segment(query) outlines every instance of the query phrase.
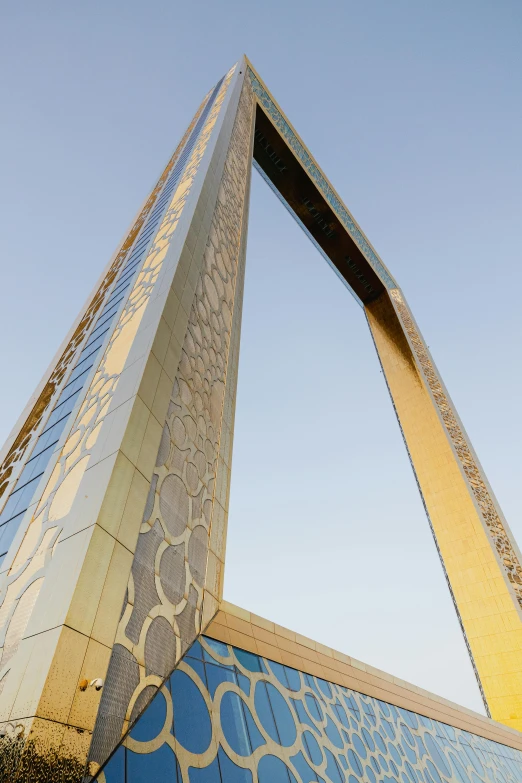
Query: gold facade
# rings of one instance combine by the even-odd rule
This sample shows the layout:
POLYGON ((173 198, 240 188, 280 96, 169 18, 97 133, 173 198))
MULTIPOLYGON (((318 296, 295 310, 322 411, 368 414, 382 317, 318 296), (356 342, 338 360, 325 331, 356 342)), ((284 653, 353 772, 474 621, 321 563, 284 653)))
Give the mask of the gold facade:
POLYGON ((493 718, 522 731, 522 622, 520 614, 520 602, 522 583, 519 556, 501 518, 478 465, 422 339, 399 290, 395 289, 366 307, 367 317, 431 524, 458 614, 462 624, 484 697, 493 718))
MULTIPOLYGON (((64 764, 69 771, 60 779, 75 781, 88 760, 90 773, 95 775, 194 640, 210 626, 221 606, 252 159, 348 286, 365 311, 484 698, 494 719, 522 730, 522 575, 521 558, 398 286, 246 58, 228 72, 206 98, 61 353, 4 452, 0 489, 7 498, 71 363, 77 357, 97 314, 192 133, 198 134, 161 221, 89 381, 11 546, 0 582, 0 721, 5 727, 16 764, 29 736, 34 780, 49 780, 49 765, 64 764), (101 692, 87 684, 97 677, 106 681, 101 692)), ((266 621, 254 633, 258 652, 276 661, 274 649, 281 645, 289 666, 292 652, 279 640, 269 652, 266 621)), ((229 626, 222 640, 250 649, 251 641, 231 636, 229 626)))

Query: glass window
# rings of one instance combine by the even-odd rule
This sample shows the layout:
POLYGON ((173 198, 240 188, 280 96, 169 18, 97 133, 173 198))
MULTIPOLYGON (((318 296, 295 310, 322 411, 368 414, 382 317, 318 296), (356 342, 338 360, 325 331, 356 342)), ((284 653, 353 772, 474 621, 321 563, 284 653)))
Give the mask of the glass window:
POLYGON ((0 516, 0 524, 19 514, 27 509, 37 486, 40 476, 37 476, 20 488, 14 491, 9 498, 0 516))
POLYGON ((233 647, 236 658, 243 667, 248 670, 254 672, 261 672, 262 670, 260 661, 259 656, 244 650, 233 647))
POLYGON ((278 758, 272 755, 265 755, 260 759, 258 766, 258 777, 259 783, 288 783, 291 781, 295 781, 295 777, 291 774, 284 762, 278 758))
POLYGON ((328 738, 334 746, 340 749, 343 748, 344 744, 343 740, 335 724, 328 714, 327 714, 325 732, 328 738))
POLYGON ((221 780, 225 783, 252 783, 252 774, 250 770, 241 768, 231 760, 221 747, 218 753, 220 772, 221 770, 221 780))
POLYGON ((219 665, 215 665, 210 663, 206 663, 206 671, 208 687, 211 698, 214 698, 215 692, 219 685, 224 682, 229 682, 235 684, 237 683, 235 672, 232 670, 219 665))
POLYGON ((54 444, 58 441, 66 423, 66 417, 55 424, 48 427, 41 434, 36 444, 33 454, 35 456, 52 444, 54 444))
POLYGON ((102 317, 106 313, 111 309, 120 305, 123 299, 123 294, 116 294, 116 296, 112 295, 110 297, 107 301, 102 312, 102 317))
POLYGON ((69 396, 76 391, 82 388, 86 380, 88 371, 91 368, 83 368, 81 374, 76 376, 72 380, 72 374, 70 379, 67 384, 62 391, 60 398, 66 399, 69 396))
POLYGON ((319 734, 319 730, 309 716, 301 700, 296 700, 292 699, 290 700, 293 705, 300 723, 305 724, 311 727, 315 732, 319 734))
POLYGON ((125 783, 125 750, 123 746, 121 746, 113 755, 104 769, 106 783, 125 783))
POLYGON ((279 737, 267 693, 266 684, 263 680, 257 683, 255 690, 255 708, 257 716, 263 727, 273 741, 279 743, 279 737))
POLYGON ((20 476, 18 483, 21 486, 36 477, 42 475, 48 463, 53 452, 54 443, 45 450, 41 452, 36 456, 31 458, 26 465, 20 476))
MULTIPOLYGON (((230 656, 229 651, 227 645, 222 642, 213 639, 209 637, 205 637, 205 642, 215 653, 223 658, 229 658, 230 656)), ((208 655, 206 655, 204 659, 208 660, 208 655)))
POLYGON ((210 717, 204 699, 196 685, 186 673, 176 669, 170 679, 170 683, 174 712, 174 734, 176 738, 185 749, 193 753, 203 753, 210 744, 211 736, 211 728, 210 717))
POLYGON ((223 695, 221 702, 220 715, 223 732, 228 743, 235 753, 242 757, 250 756, 252 752, 244 711, 243 710, 244 704, 241 698, 235 693, 229 691, 223 695))
POLYGON ((305 730, 303 734, 303 743, 309 758, 315 766, 319 766, 322 762, 323 757, 322 754, 321 749, 314 735, 310 732, 305 730))
POLYGON ((46 430, 53 426, 58 421, 69 415, 73 409, 80 392, 80 390, 72 395, 66 400, 54 409, 49 418, 46 425, 46 430))
POLYGON ((90 354, 99 349, 104 341, 108 331, 109 331, 109 326, 100 334, 95 336, 94 339, 89 338, 89 339, 82 351, 80 358, 89 356, 90 354))
POLYGON ((152 699, 131 731, 131 737, 136 740, 143 742, 149 741, 158 736, 164 727, 167 713, 167 705, 163 694, 160 690, 152 699))
POLYGON ((311 716, 316 720, 320 722, 323 720, 323 714, 322 709, 317 699, 313 694, 307 693, 305 697, 306 706, 311 716))
POLYGON ((186 655, 190 657, 198 659, 203 660, 203 651, 201 645, 199 641, 195 641, 191 646, 187 652, 186 655))
POLYGON ((0 553, 6 554, 13 540, 26 509, 24 509, 21 513, 14 517, 0 528, 0 553))
POLYGON ((127 749, 126 754, 127 766, 126 775, 127 783, 152 783, 158 781, 167 781, 170 783, 182 783, 181 773, 177 759, 173 751, 168 744, 164 743, 154 752, 141 754, 133 752, 127 749))

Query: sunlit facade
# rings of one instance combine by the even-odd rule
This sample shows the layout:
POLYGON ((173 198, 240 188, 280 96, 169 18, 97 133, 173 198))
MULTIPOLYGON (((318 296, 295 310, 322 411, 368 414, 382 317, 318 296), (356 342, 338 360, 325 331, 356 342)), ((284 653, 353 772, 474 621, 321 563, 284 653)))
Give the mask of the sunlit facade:
POLYGON ((245 57, 208 92, 174 153, 0 454, 0 779, 63 782, 94 779, 114 783, 167 780, 178 783, 392 781, 435 783, 445 780, 522 782, 522 571, 520 554, 405 300, 403 292, 245 57), (223 580, 252 163, 256 167, 348 289, 368 322, 488 715, 482 717, 223 601, 223 580))

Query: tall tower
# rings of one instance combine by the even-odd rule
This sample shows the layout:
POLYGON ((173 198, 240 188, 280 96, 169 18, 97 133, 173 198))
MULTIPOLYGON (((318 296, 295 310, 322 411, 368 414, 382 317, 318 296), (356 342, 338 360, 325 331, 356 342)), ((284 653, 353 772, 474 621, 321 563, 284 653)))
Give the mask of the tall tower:
POLYGON ((218 82, 205 98, 172 157, 4 447, 0 477, 0 590, 0 721, 15 750, 10 764, 32 764, 28 779, 75 780, 98 771, 197 638, 205 631, 221 607, 251 169, 252 161, 351 292, 367 318, 483 697, 493 718, 522 730, 522 566, 519 552, 406 303, 403 293, 245 57, 218 82))

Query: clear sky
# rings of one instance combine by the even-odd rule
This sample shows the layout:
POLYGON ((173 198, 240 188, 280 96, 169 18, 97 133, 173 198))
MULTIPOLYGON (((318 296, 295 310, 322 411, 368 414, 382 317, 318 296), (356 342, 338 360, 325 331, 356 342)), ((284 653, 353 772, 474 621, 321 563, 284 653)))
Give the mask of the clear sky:
MULTIPOLYGON (((521 267, 522 7, 517 0, 359 1, 264 0, 107 1, 6 0, 1 4, 0 51, 2 121, 0 128, 1 265, 0 314, 2 365, 0 440, 7 434, 97 278, 207 90, 245 51, 403 288, 511 526, 521 543, 521 267)), ((225 591, 225 598, 392 673, 475 709, 482 707, 456 619, 362 312, 257 174, 253 181, 225 591)))

